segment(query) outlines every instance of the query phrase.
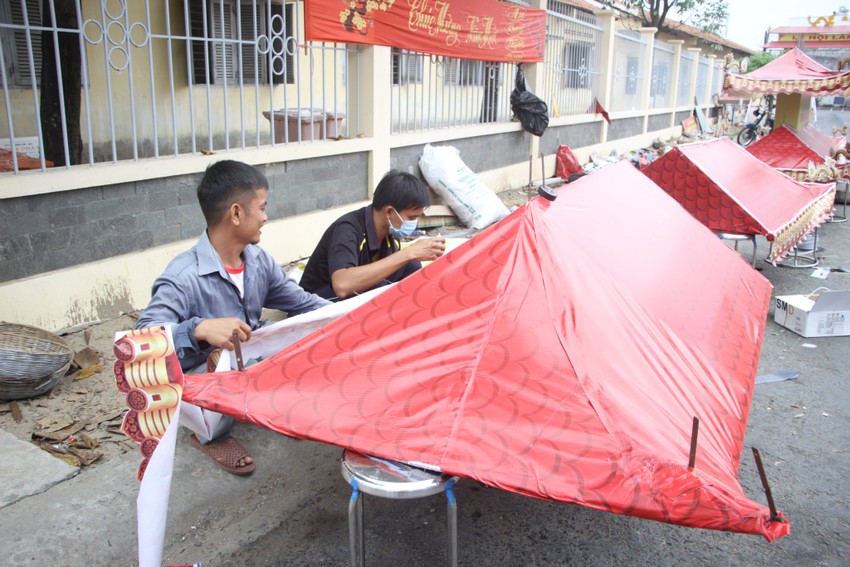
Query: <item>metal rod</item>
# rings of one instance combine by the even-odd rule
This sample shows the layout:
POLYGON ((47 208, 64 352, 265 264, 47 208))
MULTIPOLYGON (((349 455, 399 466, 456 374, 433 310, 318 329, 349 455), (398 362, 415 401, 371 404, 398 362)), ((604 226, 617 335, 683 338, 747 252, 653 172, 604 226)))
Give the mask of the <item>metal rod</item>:
POLYGON ((179 155, 178 126, 174 82, 174 72, 171 24, 169 0, 166 0, 165 7, 165 17, 166 35, 169 37, 166 43, 168 58, 168 68, 171 110, 173 155, 179 155))
POLYGON ((696 453, 699 428, 699 420, 695 415, 693 418, 691 444, 690 448, 688 469, 690 470, 694 468, 695 464, 696 453))
POLYGON ((545 185, 545 181, 546 177, 545 172, 545 165, 544 156, 542 152, 540 152, 541 168, 541 177, 544 181, 543 185, 545 185))
MULTIPOLYGON (((2 89, 10 140, 11 155, 13 171, 17 174, 19 172, 17 155, 14 128, 14 122, 12 116, 12 107, 9 95, 9 87, 6 76, 5 67, 0 68, 0 86, 2 89)), ((3 50, 3 42, 0 42, 0 61, 6 61, 3 50)))
POLYGON ((237 366, 238 371, 244 371, 244 366, 239 335, 238 331, 233 331, 232 336, 232 342, 234 347, 234 351, 236 356, 237 366))
MULTIPOLYGON (((60 121, 62 132, 64 162, 67 169, 71 164, 70 158, 69 141, 63 76, 58 33, 59 29, 59 23, 56 18, 55 4, 51 2, 49 7, 51 16, 54 54, 56 67, 57 92, 59 101, 60 121)), ((44 155, 43 149, 40 153, 43 159, 44 155)), ((33 82, 35 85, 35 78, 33 82)))
MULTIPOLYGON (((131 37, 132 29, 129 24, 128 9, 125 7, 123 11, 123 21, 124 29, 127 30, 125 37, 126 61, 125 59, 128 83, 131 132, 133 156, 133 160, 138 162, 139 156, 139 148, 137 126, 137 118, 135 96, 135 89, 133 77, 132 54, 132 45, 131 37)), ((152 74, 150 78, 152 90, 152 98, 151 103, 153 111, 149 119, 152 121, 153 127, 154 144, 156 144, 156 118, 155 109, 156 101, 154 95, 154 77, 152 74)), ((148 37, 147 41, 150 42, 152 38, 148 37)))
MULTIPOLYGON (((110 136, 110 142, 112 162, 117 163, 118 157, 116 141, 115 118, 112 84, 110 66, 110 52, 107 39, 102 37, 104 64, 104 72, 106 80, 106 90, 107 100, 108 120, 110 136)), ((101 3, 101 22, 107 22, 106 3, 101 3)), ((106 31, 104 28, 104 35, 106 31)))
MULTIPOLYGON (((150 2, 146 0, 145 4, 146 24, 145 31, 148 36, 147 40, 151 99, 151 117, 154 153, 154 158, 159 158, 159 142, 157 112, 156 113, 157 101, 157 93, 155 83, 155 79, 153 47, 153 37, 151 33, 150 2)), ((171 65, 171 59, 169 54, 169 65, 171 65)), ((128 53, 130 49, 130 45, 128 45, 128 53)), ((169 17, 166 12, 166 19, 169 17)), ((128 33, 128 43, 130 43, 129 38, 128 33)), ((132 69, 130 73, 132 76, 132 69)))
MULTIPOLYGON (((39 94, 39 88, 37 88, 37 75, 35 69, 32 40, 33 30, 30 29, 29 17, 29 13, 24 3, 22 6, 22 13, 24 22, 28 63, 32 88, 34 115, 39 147, 40 148, 39 159, 42 171, 46 170, 44 135, 41 120, 41 112, 39 94)), ((13 137, 10 137, 11 149, 13 162, 16 162, 16 146, 13 137)), ((55 16, 53 16, 53 26, 56 27, 55 16)), ((66 160, 65 168, 71 167, 66 160)), ((52 2, 49 6, 53 7, 52 2)), ((61 82, 59 86, 61 89, 61 82)))
POLYGON ((785 520, 778 515, 772 495, 762 461, 758 449, 753 446, 752 450, 756 464, 763 487, 767 500, 770 513, 770 519, 773 521, 777 521, 784 522, 785 520))
MULTIPOLYGON (((186 61, 187 69, 191 70, 192 75, 188 81, 189 120, 191 135, 191 151, 194 155, 197 151, 197 146, 195 122, 194 93, 194 79, 196 71, 193 65, 193 46, 191 22, 188 2, 184 2, 184 30, 187 41, 185 42, 186 52, 186 61)), ((206 18, 206 9, 205 4, 202 4, 202 17, 206 18)), ((207 30, 204 26, 204 34, 207 30)), ((206 43, 203 48, 206 49, 206 43)), ((174 127, 177 128, 176 122, 174 127)))

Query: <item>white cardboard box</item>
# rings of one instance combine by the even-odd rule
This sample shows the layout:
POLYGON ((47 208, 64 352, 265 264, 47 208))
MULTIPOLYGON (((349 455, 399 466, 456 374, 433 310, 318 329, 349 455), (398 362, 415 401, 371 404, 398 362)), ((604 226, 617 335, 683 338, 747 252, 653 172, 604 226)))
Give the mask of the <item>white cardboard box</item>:
POLYGON ((850 334, 850 291, 837 291, 824 290, 808 295, 799 295, 777 296, 775 302, 774 321, 804 337, 845 336, 850 334))

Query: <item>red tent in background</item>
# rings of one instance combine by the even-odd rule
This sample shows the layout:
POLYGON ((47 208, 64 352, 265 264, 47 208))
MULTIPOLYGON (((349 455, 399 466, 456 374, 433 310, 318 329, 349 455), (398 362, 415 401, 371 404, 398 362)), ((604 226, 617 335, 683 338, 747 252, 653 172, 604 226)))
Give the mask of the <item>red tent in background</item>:
POLYGON ((771 291, 770 283, 628 163, 622 161, 560 188, 556 201, 537 198, 458 248, 358 308, 245 371, 186 376, 182 399, 286 434, 331 443, 384 458, 415 463, 518 493, 687 526, 759 534, 770 540, 790 533, 789 523, 771 517, 768 509, 743 495, 737 476, 771 291), (693 416, 701 420, 694 468, 688 467, 693 416), (631 253, 635 243, 652 254, 631 253))
POLYGON ((850 71, 842 72, 828 69, 797 48, 793 48, 764 66, 746 74, 727 73, 724 78, 723 93, 747 96, 757 94, 801 93, 816 96, 844 93, 850 91, 850 71))
POLYGON ((758 140, 746 148, 748 152, 770 166, 798 181, 835 181, 837 175, 843 174, 846 165, 836 169, 833 164, 832 157, 841 146, 838 141, 817 129, 814 125, 808 124, 799 131, 787 125, 781 125, 768 135, 758 140))
POLYGON ((718 139, 678 146, 641 170, 675 199, 689 212, 712 231, 748 235, 761 234, 772 242, 770 258, 774 263, 790 252, 807 234, 831 217, 835 193, 835 184, 799 183, 780 173, 728 139, 718 139))

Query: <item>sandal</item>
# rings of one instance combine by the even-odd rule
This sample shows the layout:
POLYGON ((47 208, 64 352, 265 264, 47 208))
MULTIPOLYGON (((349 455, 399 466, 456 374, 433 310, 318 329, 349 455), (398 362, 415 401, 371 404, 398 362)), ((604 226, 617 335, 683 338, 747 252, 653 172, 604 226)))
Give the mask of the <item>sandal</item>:
POLYGON ((246 465, 239 466, 239 461, 246 458, 250 458, 250 455, 241 443, 233 437, 229 436, 223 439, 215 440, 203 445, 193 433, 189 438, 192 445, 200 450, 211 458, 219 467, 228 472, 237 475, 247 475, 254 471, 255 467, 253 462, 246 465))

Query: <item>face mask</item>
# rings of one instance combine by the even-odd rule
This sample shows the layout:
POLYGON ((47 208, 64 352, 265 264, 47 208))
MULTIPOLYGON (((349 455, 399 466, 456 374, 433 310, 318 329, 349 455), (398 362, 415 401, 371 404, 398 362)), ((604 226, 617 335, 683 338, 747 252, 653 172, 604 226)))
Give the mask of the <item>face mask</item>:
POLYGON ((402 222, 399 228, 394 227, 390 221, 389 226, 389 231, 392 236, 398 239, 409 237, 413 235, 417 227, 417 220, 405 220, 398 212, 393 209, 396 214, 402 222))

